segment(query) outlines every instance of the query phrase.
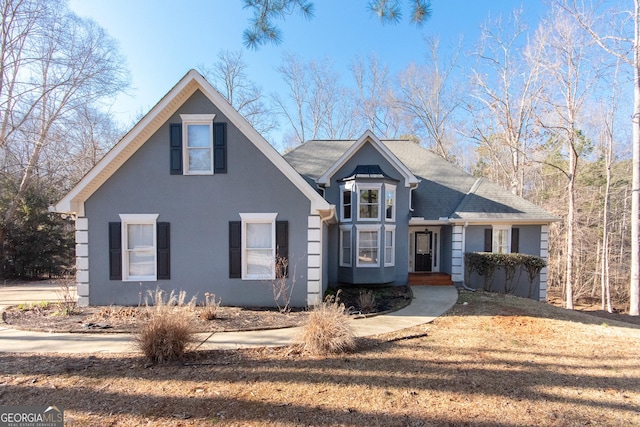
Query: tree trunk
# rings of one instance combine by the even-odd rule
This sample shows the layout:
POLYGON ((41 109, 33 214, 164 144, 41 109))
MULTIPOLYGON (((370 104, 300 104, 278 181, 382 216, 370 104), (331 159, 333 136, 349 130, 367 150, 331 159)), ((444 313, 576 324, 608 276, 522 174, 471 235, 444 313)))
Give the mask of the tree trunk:
POLYGON ((573 283, 574 231, 575 201, 575 178, 577 159, 577 154, 575 151, 574 135, 570 136, 569 149, 569 168, 570 170, 568 186, 568 195, 569 199, 568 203, 567 224, 567 235, 566 240, 567 244, 566 261, 566 275, 565 279, 566 309, 574 309, 573 296, 573 283))
POLYGON ((640 211, 640 0, 635 0, 635 12, 634 19, 635 23, 634 52, 634 112, 632 120, 633 128, 633 161, 632 184, 631 227, 631 269, 630 292, 630 305, 629 314, 633 316, 640 316, 640 239, 639 219, 640 211))

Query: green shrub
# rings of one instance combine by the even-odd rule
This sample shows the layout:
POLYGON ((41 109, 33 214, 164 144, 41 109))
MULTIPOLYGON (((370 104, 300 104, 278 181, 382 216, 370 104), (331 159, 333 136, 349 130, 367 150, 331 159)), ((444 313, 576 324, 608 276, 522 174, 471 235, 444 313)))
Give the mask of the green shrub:
POLYGON ((305 350, 313 354, 321 355, 346 352, 355 349, 355 336, 350 322, 350 318, 345 308, 344 304, 339 302, 339 293, 335 296, 329 296, 319 305, 313 308, 309 315, 299 338, 303 345, 305 350))

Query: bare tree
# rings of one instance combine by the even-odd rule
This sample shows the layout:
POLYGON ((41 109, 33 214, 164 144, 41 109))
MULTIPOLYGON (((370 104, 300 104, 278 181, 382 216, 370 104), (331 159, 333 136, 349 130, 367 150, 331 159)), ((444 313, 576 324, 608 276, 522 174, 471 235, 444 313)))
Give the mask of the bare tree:
POLYGON ((234 52, 223 50, 217 55, 217 60, 211 68, 204 66, 199 67, 202 73, 230 103, 236 110, 242 114, 260 134, 267 135, 278 126, 274 114, 266 103, 262 90, 257 84, 249 79, 246 72, 247 66, 242 57, 242 51, 234 52))
POLYGON ((302 143, 310 139, 323 138, 335 139, 352 137, 355 132, 355 122, 353 118, 353 106, 351 93, 339 84, 340 77, 332 68, 332 64, 330 60, 302 62, 294 54, 286 53, 283 59, 283 63, 278 69, 289 89, 289 93, 286 98, 279 94, 274 95, 274 101, 289 122, 294 133, 292 140, 294 144, 302 143))
POLYGON ((394 106, 394 102, 390 79, 387 67, 381 64, 377 56, 373 55, 365 59, 358 57, 352 62, 352 72, 356 85, 357 96, 356 113, 360 121, 366 123, 367 129, 384 138, 394 138, 399 134, 401 127, 399 112, 394 106))
POLYGON ((483 26, 479 49, 475 55, 478 61, 477 67, 473 69, 471 78, 473 102, 469 104, 473 125, 469 136, 490 153, 493 160, 492 167, 502 172, 506 179, 506 183, 514 194, 523 195, 526 153, 532 138, 532 131, 540 88, 539 83, 540 63, 538 59, 540 54, 540 45, 531 45, 526 49, 527 26, 522 20, 523 10, 516 10, 510 19, 505 22, 500 18, 483 26))
POLYGON ((462 86, 456 84, 452 79, 462 47, 460 43, 454 47, 450 57, 442 59, 440 49, 440 41, 436 38, 427 38, 426 43, 428 52, 423 65, 410 64, 399 76, 399 93, 396 101, 401 109, 408 115, 411 122, 416 124, 417 129, 425 131, 428 139, 428 144, 431 149, 444 159, 453 160, 452 150, 455 140, 452 134, 453 117, 461 102, 462 86))
POLYGON ((627 11, 611 10, 599 15, 607 17, 606 22, 598 18, 598 12, 604 4, 600 1, 587 3, 574 0, 559 0, 558 4, 572 16, 580 26, 588 32, 592 38, 605 52, 618 58, 633 69, 634 105, 632 119, 633 157, 631 209, 631 234, 630 315, 635 316, 640 316, 640 0, 629 1, 630 7, 627 11))
POLYGON ((544 84, 544 100, 548 115, 539 119, 542 127, 548 131, 551 137, 556 139, 562 143, 567 157, 567 167, 562 171, 567 179, 567 212, 565 228, 566 232, 566 255, 565 286, 566 308, 574 309, 573 283, 574 279, 574 249, 576 183, 579 157, 588 151, 588 142, 581 130, 579 122, 585 103, 598 80, 595 74, 596 65, 591 66, 594 60, 593 52, 590 48, 592 44, 579 27, 560 8, 552 7, 550 11, 550 18, 543 20, 536 34, 535 44, 542 47, 540 65, 546 78, 544 84))
POLYGON ((13 219, 22 199, 36 178, 42 173, 41 161, 45 152, 64 140, 65 128, 73 125, 73 120, 77 111, 89 105, 99 105, 102 100, 124 90, 128 83, 128 76, 122 67, 124 62, 118 53, 115 42, 99 27, 92 21, 80 19, 69 11, 66 2, 54 0, 4 0, 2 4, 2 32, 0 36, 2 45, 0 81, 0 155, 3 159, 2 177, 5 183, 0 190, 6 203, 1 209, 0 230, 0 242, 4 241, 5 228, 13 219))

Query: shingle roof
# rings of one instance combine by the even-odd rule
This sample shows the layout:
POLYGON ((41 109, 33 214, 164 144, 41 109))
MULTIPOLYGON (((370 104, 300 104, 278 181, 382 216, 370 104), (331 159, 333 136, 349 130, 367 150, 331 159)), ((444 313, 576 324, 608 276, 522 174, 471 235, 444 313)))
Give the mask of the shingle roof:
MULTIPOLYGON (((380 141, 421 181, 413 193, 413 217, 421 217, 427 220, 438 220, 444 217, 454 220, 469 221, 487 220, 547 222, 557 219, 539 207, 519 197, 484 179, 478 179, 415 143, 410 141, 394 140, 380 141)), ((355 142, 354 140, 313 140, 305 143, 286 154, 285 158, 308 182, 314 182, 326 172, 355 142)))

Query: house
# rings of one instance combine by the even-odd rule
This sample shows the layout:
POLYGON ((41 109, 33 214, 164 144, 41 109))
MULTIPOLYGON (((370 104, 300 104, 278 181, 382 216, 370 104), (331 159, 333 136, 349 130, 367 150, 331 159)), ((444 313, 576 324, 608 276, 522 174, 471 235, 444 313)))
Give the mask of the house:
MULTIPOLYGON (((556 219, 538 207, 503 190, 485 180, 472 177, 410 141, 382 141, 369 131, 352 141, 309 141, 282 157, 198 72, 189 71, 150 112, 58 203, 53 210, 75 216, 78 296, 80 305, 137 305, 148 289, 183 290, 189 295, 215 294, 225 305, 274 306, 270 284, 284 271, 293 287, 291 306, 318 304, 328 286, 339 283, 407 285, 409 275, 424 272, 447 273, 454 282, 464 282, 464 251, 519 251, 546 257, 548 224, 556 219), (280 263, 281 259, 289 260, 285 272, 280 263)), ((546 271, 536 281, 536 296, 546 298, 546 271)))

